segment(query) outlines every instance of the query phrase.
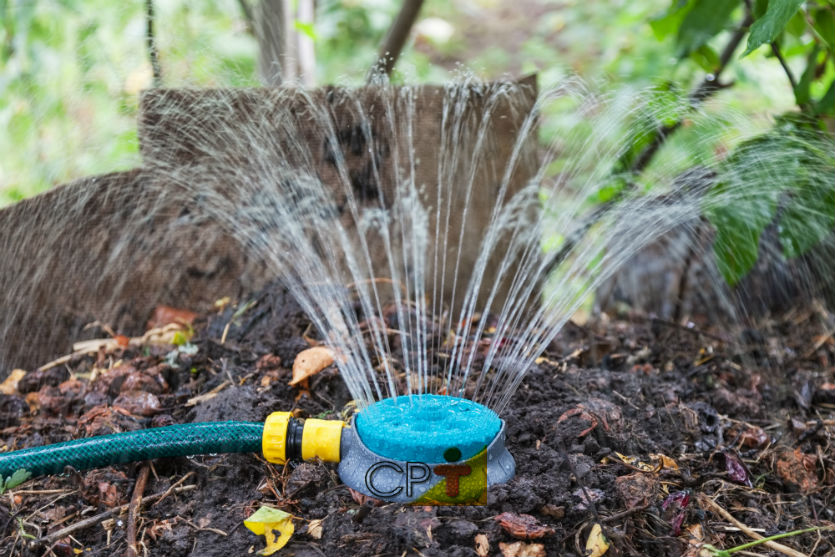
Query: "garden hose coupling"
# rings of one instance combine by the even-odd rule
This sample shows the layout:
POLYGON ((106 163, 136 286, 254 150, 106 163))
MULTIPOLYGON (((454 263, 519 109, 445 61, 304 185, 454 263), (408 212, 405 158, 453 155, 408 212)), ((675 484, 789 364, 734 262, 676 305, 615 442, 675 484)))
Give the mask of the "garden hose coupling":
POLYGON ((317 458, 327 462, 339 462, 341 454, 342 434, 346 423, 336 420, 324 420, 312 418, 302 421, 293 417, 290 412, 274 412, 265 420, 262 441, 262 451, 266 460, 272 463, 281 464, 293 459, 310 460, 317 458))

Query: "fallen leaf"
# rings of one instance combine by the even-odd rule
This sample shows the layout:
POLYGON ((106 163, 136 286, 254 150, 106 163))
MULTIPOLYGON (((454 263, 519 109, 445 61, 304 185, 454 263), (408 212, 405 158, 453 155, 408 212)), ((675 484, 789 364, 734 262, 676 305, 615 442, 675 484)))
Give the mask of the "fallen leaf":
POLYGON ((475 537, 475 551, 478 557, 486 557, 489 555, 489 551, 490 547, 488 537, 484 534, 477 534, 475 537))
POLYGON ((19 381, 25 376, 27 372, 21 369, 14 369, 0 385, 0 393, 8 395, 16 394, 19 381))
POLYGON ((768 434, 760 427, 748 424, 742 424, 739 428, 735 428, 729 431, 729 435, 734 435, 738 436, 738 441, 743 447, 750 448, 762 448, 768 443, 769 439, 768 434))
POLYGON ((657 453, 649 455, 653 461, 660 461, 661 467, 662 469, 671 470, 679 470, 678 465, 675 460, 663 454, 657 453))
POLYGON ((349 491, 353 500, 360 505, 364 505, 367 503, 374 506, 381 506, 383 503, 383 501, 366 495, 350 488, 349 487, 349 491))
POLYGON ((293 366, 293 371, 292 380, 288 383, 292 386, 297 384, 320 372, 334 362, 334 354, 332 350, 324 346, 317 346, 301 351, 296 357, 293 366))
POLYGON ((545 504, 540 508, 540 512, 545 515, 555 519, 560 520, 565 517, 565 506, 558 506, 551 504, 545 504))
POLYGON ((311 520, 308 526, 307 533, 309 536, 315 539, 321 539, 323 534, 323 519, 314 519, 316 520, 311 520))
POLYGON ((256 370, 261 371, 266 371, 276 369, 280 367, 281 361, 280 356, 270 353, 269 353, 262 356, 256 363, 256 370))
POLYGON ((782 479, 798 486, 803 493, 809 493, 817 487, 818 481, 816 471, 816 463, 817 459, 815 455, 803 453, 799 448, 792 450, 785 450, 779 454, 776 464, 777 471, 782 479))
POLYGON ((500 524, 503 529, 513 537, 521 539, 535 539, 554 534, 555 530, 549 526, 541 524, 535 517, 525 514, 517 514, 506 512, 494 517, 500 524))
POLYGON ((676 536, 680 535, 682 525, 686 515, 686 510, 690 500, 690 493, 687 491, 676 491, 667 496, 662 503, 662 509, 664 517, 670 522, 673 535, 676 536))
POLYGON ((262 555, 271 555, 286 545, 294 531, 294 526, 292 520, 292 515, 284 511, 270 507, 262 506, 248 518, 244 521, 244 525, 252 532, 257 535, 264 535, 266 542, 266 547, 258 553, 262 555))
POLYGON ((700 553, 705 542, 701 524, 696 523, 686 527, 687 539, 688 547, 682 555, 682 557, 700 557, 700 553))
POLYGON ((601 526, 599 523, 595 523, 592 528, 586 542, 585 549, 587 557, 600 557, 606 553, 610 546, 610 544, 604 534, 601 526))
POLYGON ((196 313, 188 310, 175 308, 163 305, 160 305, 155 308, 153 313, 146 326, 148 330, 166 326, 174 323, 182 325, 188 325, 192 324, 197 315, 196 313))
POLYGON ((726 469, 729 479, 736 483, 750 487, 754 487, 750 477, 750 473, 745 465, 740 458, 734 451, 725 450, 721 452, 724 457, 726 469))
POLYGON ((161 405, 157 396, 152 393, 136 390, 121 393, 113 402, 114 407, 121 408, 129 412, 134 415, 151 416, 161 411, 161 405))
POLYGON ((658 485, 654 475, 636 472, 631 474, 617 477, 615 482, 618 493, 625 504, 627 509, 648 505, 651 498, 654 498, 658 485))
POLYGON ((546 557, 546 555, 543 544, 535 543, 526 544, 526 543, 519 541, 520 542, 506 543, 500 542, 499 547, 504 557, 546 557))
POLYGON ((625 455, 618 452, 613 453, 623 462, 628 465, 638 469, 645 472, 652 472, 657 471, 658 467, 647 463, 641 462, 638 457, 630 456, 625 455))

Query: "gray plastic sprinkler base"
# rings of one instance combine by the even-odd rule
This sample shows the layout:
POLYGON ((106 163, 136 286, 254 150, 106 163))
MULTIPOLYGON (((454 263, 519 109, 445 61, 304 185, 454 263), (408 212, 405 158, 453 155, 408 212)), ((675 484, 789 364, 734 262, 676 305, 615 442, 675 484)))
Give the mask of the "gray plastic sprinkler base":
POLYGON ((487 487, 491 485, 505 483, 515 475, 515 462, 505 445, 506 440, 505 425, 502 420, 501 429, 484 451, 469 459, 457 462, 438 462, 402 461, 377 455, 365 446, 357 432, 356 427, 346 427, 343 431, 341 441, 341 458, 338 468, 338 473, 343 482, 351 488, 368 496, 387 501, 402 503, 463 505, 485 503, 487 487))

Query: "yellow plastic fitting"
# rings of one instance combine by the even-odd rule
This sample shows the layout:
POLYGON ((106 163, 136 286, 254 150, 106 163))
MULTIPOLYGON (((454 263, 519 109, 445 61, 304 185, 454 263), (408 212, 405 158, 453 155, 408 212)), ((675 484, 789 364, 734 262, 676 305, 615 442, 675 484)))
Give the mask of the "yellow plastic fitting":
POLYGON ((303 460, 309 460, 317 457, 325 462, 340 462, 341 437, 342 431, 346 424, 341 421, 335 420, 307 419, 304 424, 301 455, 303 460))
POLYGON ((286 463, 287 433, 289 422, 292 416, 290 412, 274 412, 269 415, 265 421, 262 439, 262 451, 265 459, 269 462, 279 464, 286 463))

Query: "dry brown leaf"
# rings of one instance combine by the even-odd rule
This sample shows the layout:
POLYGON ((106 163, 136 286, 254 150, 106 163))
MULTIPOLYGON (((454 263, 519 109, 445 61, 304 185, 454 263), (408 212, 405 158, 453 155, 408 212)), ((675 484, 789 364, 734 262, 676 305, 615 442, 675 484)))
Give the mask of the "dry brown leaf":
POLYGON ((321 539, 323 534, 323 519, 314 519, 316 520, 311 520, 308 526, 307 533, 309 536, 315 539, 321 539))
POLYGON ((0 385, 0 393, 8 395, 16 394, 17 390, 18 382, 25 376, 27 372, 21 369, 14 369, 0 385))
POLYGON ((812 454, 805 454, 798 447, 794 451, 788 450, 783 451, 778 457, 776 465, 777 471, 781 478, 786 481, 798 485, 803 493, 808 493, 815 489, 818 483, 816 471, 816 456, 812 454))
POLYGON ((475 550, 478 557, 487 557, 489 554, 490 545, 487 536, 484 534, 477 534, 475 537, 475 550))
POLYGON ((688 547, 682 555, 682 557, 700 557, 701 551, 705 543, 704 536, 701 524, 696 523, 686 527, 685 529, 687 537, 688 547))
POLYGON ((153 313, 146 326, 147 330, 158 328, 174 323, 182 325, 190 325, 198 315, 194 312, 187 310, 160 305, 155 308, 153 313))
POLYGON ((318 373, 334 363, 334 353, 330 348, 323 346, 317 346, 301 351, 296 357, 293 366, 293 373, 292 380, 288 383, 293 386, 318 373))
POLYGON ((367 503, 374 506, 381 506, 383 503, 383 501, 366 495, 353 489, 349 488, 349 491, 351 495, 353 500, 359 505, 363 505, 367 503))
POLYGON ((526 543, 520 541, 507 544, 509 543, 499 542, 499 547, 504 557, 546 557, 546 555, 543 544, 535 543, 526 543))
POLYGON ((500 524, 501 527, 513 537, 521 539, 535 539, 554 534, 554 529, 549 526, 541 524, 535 517, 525 514, 517 514, 506 512, 494 517, 500 524))
POLYGON ((628 509, 647 505, 652 497, 653 499, 658 488, 657 480, 652 475, 640 472, 636 472, 631 474, 617 477, 615 481, 617 491, 623 501, 628 509))

